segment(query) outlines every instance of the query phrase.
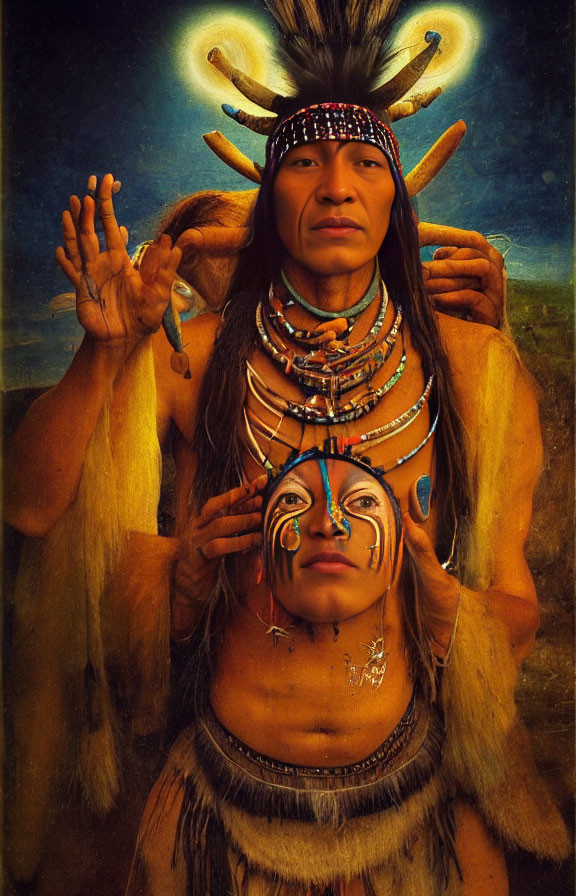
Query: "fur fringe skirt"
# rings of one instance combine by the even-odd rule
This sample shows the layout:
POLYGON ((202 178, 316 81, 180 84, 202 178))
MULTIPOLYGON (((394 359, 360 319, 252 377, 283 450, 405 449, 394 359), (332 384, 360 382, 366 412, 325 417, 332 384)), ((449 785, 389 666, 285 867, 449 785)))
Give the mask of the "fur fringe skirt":
POLYGON ((223 728, 209 709, 201 721, 185 730, 174 745, 166 767, 149 800, 141 830, 128 896, 331 896, 338 896, 341 886, 355 879, 365 896, 455 896, 461 888, 453 846, 453 814, 440 768, 444 736, 442 718, 414 696, 403 718, 383 745, 363 762, 340 768, 320 769, 289 765, 255 753, 223 728))

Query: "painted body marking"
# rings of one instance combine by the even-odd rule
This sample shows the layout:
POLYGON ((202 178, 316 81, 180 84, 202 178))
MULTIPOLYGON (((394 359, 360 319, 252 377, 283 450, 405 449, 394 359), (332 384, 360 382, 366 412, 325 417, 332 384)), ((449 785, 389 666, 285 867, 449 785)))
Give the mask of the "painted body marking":
POLYGON ((386 672, 387 666, 388 652, 384 650, 383 636, 382 636, 363 646, 369 653, 367 661, 360 667, 352 664, 348 658, 347 663, 350 683, 359 687, 367 682, 376 689, 380 687, 386 672))
POLYGON ((349 539, 351 532, 351 524, 334 498, 332 492, 330 484, 326 461, 325 459, 319 459, 318 462, 320 469, 322 481, 326 497, 328 513, 333 524, 337 529, 346 533, 349 539))
POLYGON ((286 493, 280 495, 271 513, 266 528, 268 532, 265 541, 265 565, 272 579, 276 576, 278 570, 286 567, 287 577, 292 580, 292 569, 293 557, 298 551, 301 545, 300 526, 300 516, 308 510, 312 503, 312 498, 306 493, 300 495, 300 488, 298 493, 301 500, 306 496, 307 506, 286 507, 282 505, 282 500, 287 497, 286 493))
MULTIPOLYGON (((299 500, 298 505, 292 508, 282 504, 289 496, 289 492, 281 493, 271 512, 267 528, 268 534, 266 542, 267 565, 269 569, 277 569, 288 562, 288 575, 291 579, 292 567, 292 557, 299 551, 301 543, 300 519, 313 505, 313 496, 301 486, 293 485, 299 500)), ((342 504, 337 502, 332 491, 326 460, 318 458, 318 463, 329 516, 337 534, 344 534, 348 540, 352 532, 350 517, 362 520, 370 524, 374 532, 373 543, 366 546, 371 552, 370 569, 379 569, 383 564, 385 544, 392 548, 392 537, 387 538, 387 528, 381 512, 375 512, 368 507, 364 513, 355 504, 366 491, 362 488, 356 488, 344 498, 342 504)))

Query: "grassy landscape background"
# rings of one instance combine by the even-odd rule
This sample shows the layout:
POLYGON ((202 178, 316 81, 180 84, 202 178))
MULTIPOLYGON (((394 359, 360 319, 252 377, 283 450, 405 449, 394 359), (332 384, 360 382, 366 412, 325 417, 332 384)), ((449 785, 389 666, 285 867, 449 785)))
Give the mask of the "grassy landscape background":
MULTIPOLYGON (((528 545, 528 561, 535 579, 541 607, 541 623, 535 650, 524 663, 518 697, 521 710, 530 733, 537 762, 563 810, 567 822, 573 826, 574 812, 574 394, 574 293, 571 284, 552 284, 512 281, 509 286, 509 318, 512 330, 523 359, 538 385, 540 410, 544 447, 544 467, 535 498, 533 522, 528 545)), ((526 859, 518 868, 517 894, 541 894, 554 892, 558 896, 574 893, 574 879, 569 865, 546 878, 536 863, 526 859)))

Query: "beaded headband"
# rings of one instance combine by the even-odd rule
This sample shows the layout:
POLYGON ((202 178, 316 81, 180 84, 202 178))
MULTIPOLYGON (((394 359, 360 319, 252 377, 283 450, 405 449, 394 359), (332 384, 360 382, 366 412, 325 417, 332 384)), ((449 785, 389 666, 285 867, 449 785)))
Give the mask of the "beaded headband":
POLYGON ((401 175, 401 166, 397 140, 389 127, 379 118, 367 108, 353 104, 329 102, 305 107, 284 120, 269 141, 268 164, 271 174, 275 171, 286 153, 295 147, 318 141, 354 141, 367 143, 376 146, 384 153, 393 171, 401 175))

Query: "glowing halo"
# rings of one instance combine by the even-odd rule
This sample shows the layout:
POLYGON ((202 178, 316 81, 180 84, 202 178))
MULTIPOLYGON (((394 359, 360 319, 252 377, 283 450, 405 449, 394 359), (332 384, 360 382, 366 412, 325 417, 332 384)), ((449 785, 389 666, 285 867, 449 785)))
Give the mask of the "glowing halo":
POLYGON ((460 79, 467 71, 478 47, 480 36, 480 27, 476 18, 462 7, 454 5, 440 5, 416 11, 400 28, 395 39, 395 46, 403 48, 394 64, 394 70, 400 69, 415 53, 424 48, 424 36, 427 31, 437 31, 442 37, 439 48, 425 72, 411 92, 416 93, 426 91, 438 87, 444 87, 460 79))
POLYGON ((259 21, 244 14, 235 13, 228 7, 212 9, 209 14, 196 16, 182 29, 177 47, 177 65, 181 76, 197 97, 218 107, 225 102, 257 115, 267 114, 248 100, 213 66, 207 60, 207 55, 211 49, 217 46, 223 50, 231 63, 256 80, 273 89, 283 89, 278 83, 278 75, 267 63, 273 56, 272 42, 268 34, 259 21))

